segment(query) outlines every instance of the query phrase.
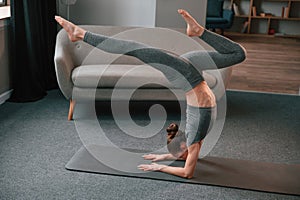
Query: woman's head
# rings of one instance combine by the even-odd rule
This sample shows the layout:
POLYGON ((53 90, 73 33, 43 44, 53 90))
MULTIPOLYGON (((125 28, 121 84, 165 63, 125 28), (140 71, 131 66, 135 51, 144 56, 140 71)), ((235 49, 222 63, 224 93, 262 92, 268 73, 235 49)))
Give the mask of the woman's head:
POLYGON ((179 130, 178 125, 174 123, 172 123, 167 127, 166 132, 167 130, 167 147, 170 153, 174 156, 178 158, 185 158, 187 154, 186 139, 185 134, 183 131, 179 130))

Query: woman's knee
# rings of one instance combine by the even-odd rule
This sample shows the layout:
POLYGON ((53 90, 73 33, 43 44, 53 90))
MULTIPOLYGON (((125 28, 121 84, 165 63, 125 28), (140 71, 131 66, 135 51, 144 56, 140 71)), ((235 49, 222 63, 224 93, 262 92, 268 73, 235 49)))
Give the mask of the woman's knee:
POLYGON ((244 47, 240 46, 239 51, 236 52, 236 56, 238 60, 238 64, 239 63, 243 62, 246 58, 246 51, 244 47))

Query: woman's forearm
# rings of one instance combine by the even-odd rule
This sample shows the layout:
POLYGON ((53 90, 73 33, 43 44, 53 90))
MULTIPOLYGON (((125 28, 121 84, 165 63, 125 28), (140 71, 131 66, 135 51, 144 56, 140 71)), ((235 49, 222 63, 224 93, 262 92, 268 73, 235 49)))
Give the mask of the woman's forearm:
POLYGON ((199 153, 202 145, 202 141, 199 142, 194 144, 189 147, 188 150, 189 153, 185 163, 185 166, 183 167, 162 166, 159 169, 159 171, 166 173, 167 173, 189 179, 193 177, 197 162, 199 153))
POLYGON ((165 154, 165 160, 180 160, 180 159, 176 157, 171 154, 165 154))
POLYGON ((185 178, 188 178, 189 179, 193 177, 194 171, 195 170, 188 169, 184 167, 178 167, 166 166, 162 166, 160 170, 159 171, 170 174, 185 178))

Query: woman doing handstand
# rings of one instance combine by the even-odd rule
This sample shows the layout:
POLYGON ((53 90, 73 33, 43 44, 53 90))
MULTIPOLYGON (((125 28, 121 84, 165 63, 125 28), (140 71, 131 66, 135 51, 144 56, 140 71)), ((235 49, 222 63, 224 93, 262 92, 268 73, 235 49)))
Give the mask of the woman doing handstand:
MULTIPOLYGON (((202 76, 197 69, 197 63, 201 63, 204 54, 208 54, 212 59, 218 68, 224 68, 242 62, 245 58, 245 49, 238 44, 224 37, 209 31, 197 23, 197 22, 189 13, 181 9, 177 12, 182 15, 187 24, 187 36, 197 36, 215 49, 215 51, 204 52, 200 51, 194 51, 183 55, 179 57, 162 50, 148 46, 144 44, 131 41, 116 39, 101 35, 89 32, 58 16, 55 17, 56 21, 66 30, 71 41, 76 41, 81 40, 104 51, 111 53, 133 56, 155 68, 161 71, 170 82, 175 86, 184 90, 187 102, 186 119, 186 127, 185 132, 180 131, 177 124, 171 123, 167 129, 168 135, 167 146, 170 154, 164 154, 160 155, 154 154, 145 155, 143 159, 152 160, 152 164, 139 165, 138 168, 145 171, 159 171, 186 178, 192 178, 193 176, 203 140, 209 131, 214 121, 216 112, 216 100, 213 93, 202 76), (155 161, 165 160, 178 159, 186 160, 184 167, 176 167, 157 164, 155 161), (176 70, 180 75, 175 73, 166 66, 169 66, 176 70), (105 41, 104 45, 98 45, 105 41)), ((208 68, 211 66, 201 66, 201 70, 208 68)))

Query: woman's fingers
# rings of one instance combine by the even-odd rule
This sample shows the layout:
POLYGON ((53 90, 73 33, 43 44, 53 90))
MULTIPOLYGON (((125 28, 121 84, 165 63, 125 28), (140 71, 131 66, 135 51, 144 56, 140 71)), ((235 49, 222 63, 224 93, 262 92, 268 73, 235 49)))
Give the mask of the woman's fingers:
POLYGON ((145 160, 150 160, 155 161, 157 157, 157 155, 153 154, 149 154, 142 156, 145 160))
POLYGON ((138 166, 138 169, 145 171, 159 171, 163 166, 164 165, 155 164, 157 163, 154 163, 150 164, 142 164, 138 166))
POLYGON ((148 171, 150 168, 148 165, 144 164, 140 165, 139 164, 138 169, 145 171, 148 171))

